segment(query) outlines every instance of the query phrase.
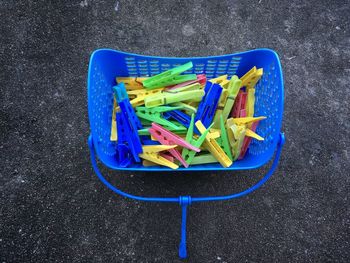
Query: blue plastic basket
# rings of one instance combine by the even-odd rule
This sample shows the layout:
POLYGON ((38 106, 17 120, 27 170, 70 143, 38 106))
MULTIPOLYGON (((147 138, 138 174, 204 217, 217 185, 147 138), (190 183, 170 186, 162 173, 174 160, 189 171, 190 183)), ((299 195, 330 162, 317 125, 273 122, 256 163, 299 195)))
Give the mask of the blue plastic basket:
POLYGON ((204 57, 180 58, 145 56, 107 49, 99 49, 92 54, 90 59, 88 77, 88 108, 91 133, 88 140, 91 154, 92 165, 100 180, 109 188, 120 195, 138 200, 156 202, 176 202, 182 206, 182 225, 181 240, 179 250, 179 256, 184 259, 187 255, 186 248, 186 216, 187 206, 193 202, 214 201, 226 200, 243 196, 257 189, 270 177, 277 166, 284 140, 284 135, 281 131, 284 97, 283 79, 281 66, 278 56, 273 50, 265 49, 259 49, 246 52, 220 56, 204 57), (113 100, 112 88, 116 83, 115 76, 141 76, 154 75, 190 61, 194 64, 193 68, 185 73, 206 74, 207 78, 213 78, 224 74, 241 76, 253 67, 263 68, 264 74, 256 87, 255 116, 267 116, 266 120, 260 122, 256 132, 266 139, 262 141, 253 140, 244 158, 235 162, 231 167, 225 168, 218 164, 210 164, 191 166, 187 168, 180 168, 176 171, 241 170, 258 168, 268 162, 276 151, 275 158, 269 171, 257 184, 242 192, 226 196, 196 197, 187 196, 173 197, 145 197, 132 195, 119 190, 108 182, 99 171, 96 161, 95 152, 104 165, 112 169, 136 171, 174 171, 170 168, 158 166, 152 167, 144 167, 139 163, 126 168, 120 167, 116 157, 116 144, 110 141, 110 134, 113 100))

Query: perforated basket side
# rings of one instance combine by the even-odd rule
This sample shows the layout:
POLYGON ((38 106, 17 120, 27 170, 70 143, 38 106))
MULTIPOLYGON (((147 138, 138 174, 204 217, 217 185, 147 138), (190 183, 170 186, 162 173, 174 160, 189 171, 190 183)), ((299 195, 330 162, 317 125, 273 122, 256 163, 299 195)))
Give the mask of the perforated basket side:
POLYGON ((257 116, 265 116, 268 118, 265 120, 260 122, 257 131, 258 134, 265 138, 265 140, 261 142, 253 139, 249 149, 249 153, 253 155, 259 155, 263 154, 268 151, 271 146, 277 138, 276 138, 280 130, 281 114, 282 109, 281 108, 281 87, 279 86, 280 78, 279 70, 277 66, 275 61, 272 61, 264 72, 262 78, 256 86, 255 114, 257 116))

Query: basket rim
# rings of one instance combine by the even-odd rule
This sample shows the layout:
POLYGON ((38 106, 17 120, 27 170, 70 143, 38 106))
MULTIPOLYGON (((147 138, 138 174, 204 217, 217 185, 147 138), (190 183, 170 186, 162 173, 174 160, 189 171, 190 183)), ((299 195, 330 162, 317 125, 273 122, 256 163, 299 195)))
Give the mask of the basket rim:
POLYGON ((142 54, 138 54, 136 53, 123 51, 110 48, 100 48, 93 51, 90 56, 89 65, 90 66, 94 56, 99 53, 109 51, 107 52, 112 52, 125 55, 141 57, 145 57, 157 59, 173 59, 177 60, 190 59, 213 59, 220 58, 228 56, 233 56, 231 55, 237 56, 245 54, 254 53, 260 51, 269 52, 273 54, 277 59, 277 60, 280 64, 280 60, 278 55, 277 52, 272 49, 268 48, 260 48, 243 51, 235 53, 224 54, 220 55, 205 56, 183 57, 161 56, 142 54))

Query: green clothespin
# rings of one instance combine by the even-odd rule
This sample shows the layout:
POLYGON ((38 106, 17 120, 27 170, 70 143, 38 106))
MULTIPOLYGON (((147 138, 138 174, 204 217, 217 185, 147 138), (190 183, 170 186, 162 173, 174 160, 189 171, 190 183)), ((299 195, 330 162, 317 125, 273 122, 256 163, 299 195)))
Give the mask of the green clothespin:
POLYGON ((193 66, 192 62, 189 62, 185 64, 174 68, 157 75, 151 77, 142 81, 143 85, 146 89, 154 89, 167 86, 173 85, 187 81, 193 80, 197 79, 197 78, 196 74, 191 74, 179 75, 182 73, 192 68, 193 66))
POLYGON ((240 89, 242 82, 235 74, 230 80, 229 84, 228 85, 228 94, 227 98, 222 114, 224 122, 226 121, 231 111, 234 104, 236 98, 240 89))
POLYGON ((197 90, 201 89, 201 85, 198 83, 195 83, 182 87, 175 89, 169 89, 164 91, 164 92, 171 93, 177 93, 185 91, 197 90))
POLYGON ((206 153, 208 154, 202 154, 198 155, 198 153, 192 160, 191 165, 205 164, 210 163, 218 163, 218 160, 210 153, 206 153))
POLYGON ((163 105, 168 104, 184 101, 200 101, 204 95, 205 91, 201 89, 199 90, 193 90, 185 91, 174 93, 165 92, 158 94, 152 95, 145 98, 145 105, 147 108, 151 108, 163 105))
MULTIPOLYGON (((190 125, 187 132, 186 137, 186 141, 192 145, 198 148, 201 146, 205 139, 212 125, 207 128, 206 130, 197 140, 193 139, 194 123, 194 114, 191 115, 191 120, 190 125)), ((191 164, 191 163, 193 159, 196 154, 196 152, 188 149, 186 148, 184 148, 182 152, 182 157, 185 159, 186 163, 191 164)))
POLYGON ((220 116, 222 115, 225 122, 229 115, 231 111, 234 104, 235 98, 236 98, 241 86, 242 81, 235 75, 229 80, 227 87, 227 89, 223 89, 218 105, 216 113, 214 117, 214 128, 218 128, 220 124, 220 116))
POLYGON ((143 119, 160 124, 168 128, 172 128, 174 130, 184 129, 182 125, 178 125, 174 122, 172 122, 162 117, 162 113, 164 112, 181 109, 181 107, 175 107, 165 106, 157 107, 150 109, 149 109, 145 107, 141 106, 135 108, 135 112, 137 116, 143 119))
POLYGON ((226 129, 225 125, 222 114, 220 117, 220 132, 221 130, 220 136, 217 140, 217 141, 220 146, 224 151, 228 157, 229 157, 232 162, 233 160, 233 158, 230 146, 226 129))
POLYGON ((153 122, 145 119, 140 118, 140 119, 142 126, 151 126, 152 123, 153 122))
MULTIPOLYGON (((186 134, 187 132, 187 128, 183 126, 181 126, 181 124, 175 121, 172 122, 177 125, 178 127, 179 125, 179 127, 175 129, 168 127, 166 127, 166 129, 176 134, 180 135, 182 134, 186 134)), ((148 129, 150 128, 146 128, 138 130, 138 135, 140 136, 144 135, 148 135, 149 136, 150 134, 148 129)))
POLYGON ((194 107, 190 105, 183 102, 177 102, 170 105, 173 106, 177 106, 182 107, 183 110, 187 112, 186 113, 189 115, 192 115, 192 113, 196 113, 197 111, 198 110, 194 107))

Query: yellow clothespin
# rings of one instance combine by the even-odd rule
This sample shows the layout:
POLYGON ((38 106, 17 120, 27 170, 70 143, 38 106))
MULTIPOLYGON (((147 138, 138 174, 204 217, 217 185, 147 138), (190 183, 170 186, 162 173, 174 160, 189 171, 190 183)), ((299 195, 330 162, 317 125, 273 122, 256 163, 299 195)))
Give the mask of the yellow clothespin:
POLYGON ((112 141, 116 141, 118 140, 117 131, 116 113, 117 109, 117 103, 114 97, 113 107, 111 124, 111 131, 110 140, 112 141))
POLYGON ((176 145, 145 145, 147 146, 142 146, 143 152, 144 153, 139 154, 140 157, 148 161, 161 165, 169 167, 173 169, 177 169, 179 166, 171 162, 158 154, 159 152, 167 150, 173 149, 178 146, 176 145))
POLYGON ((245 74, 245 75, 240 78, 242 81, 241 87, 246 87, 247 89, 254 88, 256 84, 260 79, 263 74, 263 68, 259 68, 258 70, 255 66, 250 70, 245 74))
POLYGON ((246 136, 249 137, 253 138, 257 140, 262 141, 264 140, 264 138, 257 134, 253 131, 252 130, 247 128, 246 132, 246 136))
POLYGON ((131 105, 134 107, 140 106, 145 104, 144 100, 149 96, 161 93, 164 89, 165 88, 161 88, 159 89, 149 90, 143 89, 126 91, 129 96, 131 105))
POLYGON ((258 69, 254 66, 251 70, 248 71, 245 75, 241 77, 242 82, 241 87, 246 87, 248 95, 247 94, 246 111, 246 115, 249 117, 253 117, 254 115, 255 93, 255 86, 256 84, 260 79, 263 74, 263 68, 258 69))
POLYGON ((147 77, 117 77, 116 79, 117 83, 123 82, 127 91, 130 90, 135 90, 144 89, 142 82, 143 81, 147 79, 147 77))
MULTIPOLYGON (((233 159, 234 161, 238 159, 243 143, 244 139, 246 135, 246 127, 243 125, 237 125, 233 123, 231 123, 233 124, 227 127, 227 132, 229 140, 231 147, 233 159)), ((227 122, 227 125, 229 125, 229 122, 227 122)))
POLYGON ((220 84, 223 88, 227 88, 227 86, 229 82, 228 78, 227 80, 228 75, 224 75, 220 76, 216 78, 214 78, 209 80, 210 82, 220 84))
POLYGON ((266 119, 266 117, 255 117, 257 118, 250 117, 247 117, 243 118, 228 118, 226 124, 228 136, 231 147, 233 158, 235 160, 239 157, 245 136, 251 137, 256 139, 259 140, 264 140, 264 138, 254 132, 247 127, 248 125, 250 128, 250 124, 256 121, 263 120, 261 119, 266 119))
MULTIPOLYGON (((206 136, 206 139, 204 143, 204 145, 209 151, 220 163, 222 165, 225 167, 228 167, 232 165, 232 162, 226 154, 221 148, 219 144, 217 143, 215 139, 211 138, 210 133, 206 136)), ((204 133, 206 129, 200 120, 198 120, 195 124, 200 133, 202 134, 204 133)))
POLYGON ((258 117, 251 117, 235 118, 230 118, 226 121, 231 122, 233 121, 235 124, 240 125, 244 124, 248 124, 258 121, 266 119, 268 117, 262 116, 258 117))
POLYGON ((249 88, 248 91, 246 106, 246 116, 251 117, 255 116, 254 115, 254 111, 255 97, 255 88, 249 88))
POLYGON ((220 131, 221 130, 212 128, 211 130, 210 128, 210 134, 206 135, 208 136, 212 139, 216 139, 220 137, 220 131))
POLYGON ((143 160, 142 162, 143 166, 147 167, 152 166, 158 166, 158 164, 152 162, 147 160, 143 160))

